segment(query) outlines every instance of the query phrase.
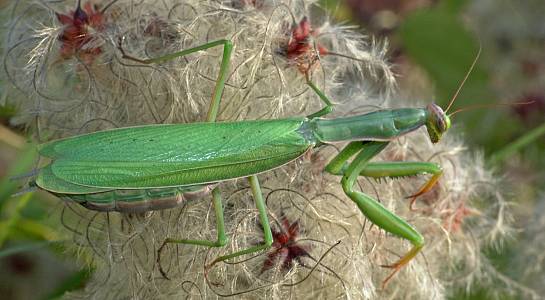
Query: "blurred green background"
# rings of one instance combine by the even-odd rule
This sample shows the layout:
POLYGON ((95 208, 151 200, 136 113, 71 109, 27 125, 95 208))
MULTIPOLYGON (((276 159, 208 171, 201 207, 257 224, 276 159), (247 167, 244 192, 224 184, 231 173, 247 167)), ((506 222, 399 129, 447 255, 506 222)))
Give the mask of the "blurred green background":
MULTIPOLYGON (((516 203, 514 226, 517 230, 512 239, 507 240, 501 248, 485 250, 500 272, 525 286, 543 291, 540 281, 545 278, 543 273, 528 275, 524 270, 534 262, 522 256, 525 248, 531 247, 531 238, 525 233, 535 220, 541 218, 545 197, 542 188, 545 184, 545 56, 545 25, 542 18, 545 14, 545 6, 542 1, 509 1, 343 0, 322 0, 320 3, 336 21, 359 25, 364 33, 390 41, 389 58, 398 77, 400 91, 410 97, 419 95, 418 89, 425 86, 435 98, 423 101, 433 100, 445 107, 456 91, 480 48, 482 53, 475 67, 451 110, 485 104, 532 102, 526 105, 515 105, 471 110, 455 115, 453 125, 462 130, 469 146, 478 151, 484 151, 489 167, 495 170, 512 192, 507 197, 516 203)), ((32 144, 26 141, 24 128, 11 127, 8 119, 16 113, 15 107, 3 106, 0 111, 0 206, 0 293, 3 299, 47 299, 61 295, 66 291, 83 287, 92 270, 88 267, 76 264, 75 259, 67 258, 62 244, 71 236, 61 223, 61 217, 51 217, 60 201, 42 193, 29 193, 16 197, 9 196, 18 189, 17 182, 9 181, 10 176, 24 173, 37 163, 32 144)), ((488 299, 488 289, 477 285, 472 291, 454 291, 451 299, 488 299)), ((504 293, 499 298, 518 299, 517 294, 504 293)), ((0 97, 9 97, 2 91, 4 83, 0 82, 0 97)))

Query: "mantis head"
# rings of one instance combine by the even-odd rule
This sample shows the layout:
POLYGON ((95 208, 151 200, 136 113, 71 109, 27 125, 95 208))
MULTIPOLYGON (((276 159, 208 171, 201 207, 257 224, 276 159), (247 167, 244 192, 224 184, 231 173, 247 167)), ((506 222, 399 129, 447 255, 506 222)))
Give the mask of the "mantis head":
POLYGON ((433 143, 437 143, 441 138, 444 132, 445 132, 451 127, 451 122, 449 116, 444 112, 442 108, 434 103, 430 103, 426 108, 428 112, 428 118, 426 122, 426 126, 430 139, 433 143))

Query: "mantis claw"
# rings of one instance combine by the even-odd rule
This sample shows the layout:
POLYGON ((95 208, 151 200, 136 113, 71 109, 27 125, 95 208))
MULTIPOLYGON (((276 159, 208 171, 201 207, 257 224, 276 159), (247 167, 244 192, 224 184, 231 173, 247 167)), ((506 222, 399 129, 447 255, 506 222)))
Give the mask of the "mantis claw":
POLYGON ((407 199, 411 198, 410 202, 409 207, 411 211, 417 211, 419 210, 414 208, 414 205, 418 197, 430 191, 437 183, 439 179, 442 174, 442 172, 435 174, 419 189, 419 191, 412 195, 405 197, 407 199))
POLYGON ((215 264, 219 262, 218 258, 215 258, 210 264, 206 264, 204 267, 204 276, 206 280, 208 283, 209 284, 216 287, 222 286, 222 284, 218 282, 209 281, 211 280, 208 278, 208 274, 210 270, 215 264))
POLYGON ((406 199, 411 198, 409 205, 409 207, 410 211, 415 212, 419 210, 419 209, 414 208, 415 203, 419 194, 415 194, 413 195, 407 196, 406 199))
POLYGON ((394 275, 407 263, 403 264, 402 265, 399 261, 390 265, 380 265, 380 267, 391 269, 394 269, 383 281, 381 285, 381 289, 383 290, 385 289, 387 284, 394 275))
MULTIPOLYGON (((394 268, 394 271, 384 279, 381 285, 381 289, 384 290, 385 290, 386 286, 389 281, 400 269, 400 267, 396 267, 398 268, 394 268)), ((381 265, 381 267, 390 268, 392 267, 389 265, 381 265)))
POLYGON ((390 275, 389 275, 383 280, 382 285, 382 289, 384 290, 386 286, 390 279, 415 257, 420 251, 422 248, 424 244, 422 243, 423 244, 418 244, 413 247, 412 249, 396 262, 390 265, 381 265, 381 267, 392 269, 394 269, 390 275))

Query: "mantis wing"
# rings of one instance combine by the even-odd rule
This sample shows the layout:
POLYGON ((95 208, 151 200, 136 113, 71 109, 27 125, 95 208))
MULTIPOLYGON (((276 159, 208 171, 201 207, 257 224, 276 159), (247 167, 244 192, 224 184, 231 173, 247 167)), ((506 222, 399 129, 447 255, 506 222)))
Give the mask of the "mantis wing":
MULTIPOLYGON (((166 187, 198 184, 221 181, 259 173, 282 165, 300 156, 315 144, 298 131, 304 119, 286 119, 282 120, 254 121, 226 123, 201 123, 145 126, 119 129, 94 133, 51 142, 40 147, 40 154, 52 158, 52 162, 49 167, 56 180, 65 181, 71 184, 103 189, 125 189, 166 187)), ((35 182, 47 191, 51 185, 51 175, 48 184, 45 179, 48 174, 41 172, 35 182)), ((65 190, 54 190, 61 193, 78 193, 67 184, 57 184, 57 187, 66 186, 65 190)))

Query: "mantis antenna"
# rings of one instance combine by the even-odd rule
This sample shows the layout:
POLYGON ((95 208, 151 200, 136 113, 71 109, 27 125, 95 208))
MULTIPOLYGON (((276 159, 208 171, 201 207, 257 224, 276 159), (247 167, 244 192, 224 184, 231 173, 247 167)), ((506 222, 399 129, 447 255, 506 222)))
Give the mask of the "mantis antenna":
MULTIPOLYGON (((472 105, 458 109, 447 115, 450 117, 460 112, 481 108, 485 108, 503 106, 508 106, 525 105, 534 103, 536 101, 529 101, 525 102, 507 103, 484 104, 480 104, 472 105)), ((479 49, 468 71, 465 76, 448 105, 445 111, 445 114, 449 110, 459 94, 466 81, 473 70, 480 56, 482 50, 482 46, 483 45, 479 44, 479 49)))
POLYGON ((479 42, 479 49, 468 71, 465 76, 454 95, 451 99, 445 111, 445 114, 449 110, 459 94, 466 81, 473 70, 480 56, 482 50, 482 46, 479 42))
POLYGON ((507 106, 526 105, 531 104, 535 102, 533 99, 532 101, 522 102, 508 103, 504 103, 484 104, 478 104, 469 106, 456 110, 447 116, 449 116, 450 117, 460 112, 481 108, 492 108, 500 106, 507 106))

